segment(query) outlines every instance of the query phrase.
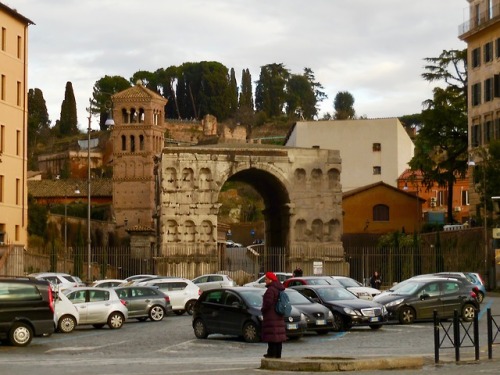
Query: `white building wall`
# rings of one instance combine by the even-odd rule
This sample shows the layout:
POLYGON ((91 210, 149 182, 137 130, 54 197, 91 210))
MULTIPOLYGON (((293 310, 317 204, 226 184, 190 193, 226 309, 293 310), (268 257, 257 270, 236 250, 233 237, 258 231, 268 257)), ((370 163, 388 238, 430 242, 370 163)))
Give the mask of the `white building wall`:
POLYGON ((317 146, 323 149, 339 150, 342 161, 341 185, 344 192, 363 186, 381 181, 397 188, 397 177, 408 168, 408 163, 413 156, 414 148, 413 142, 397 118, 380 119, 344 120, 329 121, 297 122, 285 146, 309 148, 317 146), (381 147, 380 151, 373 151, 374 143, 379 143, 381 147), (374 174, 374 167, 381 167, 381 174, 374 174))

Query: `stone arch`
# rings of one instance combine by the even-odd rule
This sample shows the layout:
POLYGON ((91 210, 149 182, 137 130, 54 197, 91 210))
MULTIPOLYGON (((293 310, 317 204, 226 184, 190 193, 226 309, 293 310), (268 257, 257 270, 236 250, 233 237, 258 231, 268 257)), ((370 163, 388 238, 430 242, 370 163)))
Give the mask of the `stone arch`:
POLYGON ((195 223, 191 220, 187 220, 184 224, 184 238, 186 242, 190 243, 194 243, 196 240, 196 227, 195 223))
POLYGON ((331 189, 338 187, 338 186, 340 182, 340 171, 337 169, 336 169, 332 168, 334 169, 329 169, 327 173, 328 177, 328 188, 331 189))
POLYGON ((307 232, 307 224, 305 220, 303 219, 298 219, 295 224, 295 236, 297 241, 305 241, 307 238, 306 234, 307 232))
POLYGON ((170 168, 165 168, 164 174, 165 188, 168 190, 175 190, 177 186, 177 172, 175 168, 169 167, 170 168))
POLYGON ((184 168, 182 172, 181 183, 181 187, 184 189, 190 189, 194 187, 194 174, 193 169, 189 168, 184 168))
POLYGON ((312 240, 315 241, 322 242, 323 240, 323 221, 320 219, 314 219, 312 223, 311 228, 312 236, 313 236, 312 240))
POLYGON ((128 109, 124 108, 123 107, 121 111, 122 123, 124 124, 128 124, 130 121, 130 113, 128 109))
POLYGON ((297 168, 294 173, 294 175, 295 183, 296 183, 300 186, 305 186, 306 182, 306 171, 302 168, 297 168))
POLYGON ((208 220, 203 220, 201 223, 200 238, 198 239, 202 242, 212 242, 215 240, 214 235, 214 230, 212 222, 208 220))
POLYGON ((167 242, 178 242, 179 238, 178 237, 178 223, 174 220, 167 220, 165 225, 164 232, 166 234, 166 238, 167 242))
POLYGON ((314 188, 316 190, 320 190, 322 189, 323 177, 323 173, 321 169, 317 168, 316 168, 311 171, 311 176, 312 188, 314 188))
POLYGON ((212 174, 210 169, 208 168, 202 168, 200 171, 199 177, 199 181, 198 185, 199 189, 205 190, 210 189, 212 180, 212 174))
POLYGON ((328 240, 332 242, 335 241, 340 241, 342 233, 341 232, 341 225, 338 219, 333 219, 328 222, 328 240))

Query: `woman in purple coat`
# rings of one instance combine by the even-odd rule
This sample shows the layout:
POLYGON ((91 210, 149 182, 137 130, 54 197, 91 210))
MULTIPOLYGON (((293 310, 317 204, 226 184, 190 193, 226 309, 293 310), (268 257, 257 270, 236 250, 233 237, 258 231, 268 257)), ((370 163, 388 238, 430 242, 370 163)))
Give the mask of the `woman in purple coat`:
POLYGON ((267 342, 268 346, 267 354, 263 356, 267 358, 281 358, 282 344, 286 339, 286 330, 284 318, 275 311, 275 306, 278 300, 279 292, 285 289, 283 285, 278 280, 275 274, 271 272, 267 272, 265 275, 266 291, 263 297, 263 302, 261 310, 263 315, 262 330, 262 341, 267 342))

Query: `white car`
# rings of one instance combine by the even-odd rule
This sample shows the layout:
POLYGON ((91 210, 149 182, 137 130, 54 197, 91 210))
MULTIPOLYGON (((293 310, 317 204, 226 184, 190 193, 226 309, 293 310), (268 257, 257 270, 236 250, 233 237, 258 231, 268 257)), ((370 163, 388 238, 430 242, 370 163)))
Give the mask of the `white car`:
POLYGON ((173 312, 178 315, 182 315, 185 311, 190 315, 192 315, 195 302, 197 301, 202 292, 202 290, 189 279, 181 278, 166 278, 162 279, 153 279, 137 283, 139 285, 154 286, 158 287, 161 291, 169 297, 173 312))
MULTIPOLYGON (((244 286, 249 287, 260 287, 264 288, 265 286, 265 275, 263 275, 263 276, 256 280, 252 282, 244 284, 244 286)), ((276 272, 275 273, 275 274, 280 282, 282 283, 286 280, 292 277, 293 275, 292 273, 276 272)))
POLYGON ((125 301, 120 299, 114 289, 93 287, 80 287, 76 288, 67 289, 63 292, 67 297, 76 307, 80 316, 79 325, 85 325, 90 324, 99 329, 107 325, 112 329, 117 329, 121 328, 123 324, 128 317, 128 311, 125 301))
POLYGON ((62 291, 69 288, 80 287, 85 285, 79 278, 66 273, 48 272, 43 273, 34 273, 27 275, 37 279, 49 281, 52 285, 55 291, 62 291))
POLYGON ((223 274, 205 274, 194 279, 191 281, 195 284, 203 291, 217 288, 226 287, 232 287, 237 286, 236 282, 227 275, 223 274))
POLYGON ((69 333, 73 331, 78 324, 80 319, 80 315, 78 310, 76 306, 68 299, 64 293, 59 292, 55 294, 54 303, 54 318, 57 332, 65 333, 69 333))
POLYGON ((105 279, 101 280, 97 280, 93 282, 90 286, 93 287, 112 288, 122 285, 125 281, 126 280, 118 279, 105 279))
POLYGON ((336 280, 345 288, 354 294, 360 299, 371 300, 377 295, 381 293, 381 291, 377 289, 363 286, 361 283, 349 277, 343 276, 329 276, 336 280))

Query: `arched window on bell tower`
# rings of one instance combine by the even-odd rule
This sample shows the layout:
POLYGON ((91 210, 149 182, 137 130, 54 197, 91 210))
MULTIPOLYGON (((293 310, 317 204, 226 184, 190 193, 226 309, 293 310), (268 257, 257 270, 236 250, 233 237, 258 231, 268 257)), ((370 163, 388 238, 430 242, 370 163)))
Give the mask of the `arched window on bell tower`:
POLYGON ((121 149, 122 151, 126 151, 126 137, 127 136, 123 135, 121 137, 121 149))
POLYGON ((144 137, 145 136, 141 135, 139 137, 139 149, 140 151, 144 151, 145 146, 144 143, 144 137))
POLYGON ((135 137, 136 136, 132 135, 130 137, 130 152, 135 152, 135 137))

